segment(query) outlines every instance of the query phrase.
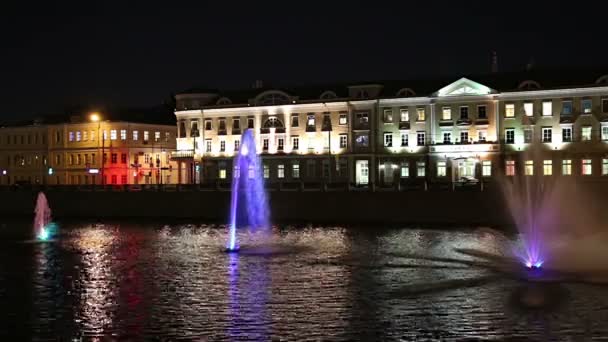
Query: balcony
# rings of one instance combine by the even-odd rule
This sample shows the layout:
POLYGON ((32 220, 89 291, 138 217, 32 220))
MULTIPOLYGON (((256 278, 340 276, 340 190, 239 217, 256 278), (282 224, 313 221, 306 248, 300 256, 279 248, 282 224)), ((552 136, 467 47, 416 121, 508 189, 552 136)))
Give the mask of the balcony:
POLYGON ((455 123, 451 120, 442 120, 439 122, 439 126, 442 127, 447 127, 455 125, 453 124, 455 123))
POLYGON ((399 122, 399 129, 402 130, 409 130, 410 128, 410 124, 411 123, 403 121, 405 122, 399 122))
POLYGON ((194 157, 194 150, 181 150, 179 151, 171 151, 171 152, 170 156, 172 160, 181 159, 190 159, 194 157))
POLYGON ((457 126, 462 127, 471 126, 472 122, 472 120, 468 118, 463 118, 465 119, 459 119, 456 124, 457 126))
POLYGON ((227 135, 227 130, 225 129, 218 129, 218 135, 224 136, 222 135, 227 135))
POLYGON ((475 120, 475 125, 478 126, 487 126, 489 124, 489 120, 486 118, 479 118, 475 120))

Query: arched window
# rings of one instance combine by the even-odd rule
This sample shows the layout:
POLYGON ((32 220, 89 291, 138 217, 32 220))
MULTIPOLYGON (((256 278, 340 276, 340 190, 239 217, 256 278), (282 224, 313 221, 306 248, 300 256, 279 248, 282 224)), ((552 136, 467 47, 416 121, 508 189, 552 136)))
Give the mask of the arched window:
POLYGON ((533 80, 525 80, 518 85, 518 89, 523 90, 533 90, 540 89, 541 87, 539 83, 533 80))
POLYGON ((416 96, 416 93, 410 88, 403 88, 399 90, 396 95, 398 97, 405 97, 416 96))
POLYGON ((225 97, 221 97, 216 103, 216 105, 228 105, 232 104, 232 102, 229 98, 225 97))
POLYGON ((337 98, 337 96, 335 92, 331 91, 325 91, 320 95, 320 99, 333 99, 337 98))
POLYGON ((608 74, 606 75, 604 75, 598 78, 595 83, 598 84, 607 84, 608 82, 608 74))
POLYGON ((268 91, 262 93, 256 97, 255 101, 256 105, 277 105, 286 104, 290 103, 290 99, 289 95, 281 91, 268 91))
POLYGON ((284 126, 281 120, 274 116, 270 116, 265 122, 264 121, 263 128, 284 128, 284 126))

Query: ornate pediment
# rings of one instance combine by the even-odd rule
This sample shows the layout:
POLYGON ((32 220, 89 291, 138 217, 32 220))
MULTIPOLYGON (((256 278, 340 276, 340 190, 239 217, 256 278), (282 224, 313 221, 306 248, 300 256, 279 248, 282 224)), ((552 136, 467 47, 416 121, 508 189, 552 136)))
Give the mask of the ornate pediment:
POLYGON ((466 78, 462 78, 444 87, 435 93, 434 95, 439 97, 450 96, 479 96, 491 94, 496 92, 496 91, 486 86, 466 78))

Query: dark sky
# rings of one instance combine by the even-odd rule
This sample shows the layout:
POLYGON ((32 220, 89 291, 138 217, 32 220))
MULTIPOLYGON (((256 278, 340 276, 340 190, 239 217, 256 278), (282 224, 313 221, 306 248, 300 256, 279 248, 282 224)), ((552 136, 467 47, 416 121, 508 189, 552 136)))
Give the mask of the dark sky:
POLYGON ((248 87, 256 78, 266 83, 291 85, 351 80, 402 79, 439 75, 489 72, 491 51, 497 50, 500 70, 520 70, 533 55, 537 67, 605 65, 608 54, 606 4, 580 1, 562 7, 559 2, 511 1, 499 5, 494 2, 450 1, 448 6, 439 1, 400 1, 395 4, 380 1, 348 2, 349 6, 337 5, 335 1, 232 2, 210 5, 201 0, 196 7, 165 0, 163 7, 143 2, 130 5, 83 1, 81 5, 41 5, 25 1, 18 5, 5 5, 0 12, 0 34, 3 44, 0 58, 1 94, 0 119, 62 112, 64 108, 76 105, 97 106, 145 106, 159 104, 173 93, 192 86, 220 88, 248 87))

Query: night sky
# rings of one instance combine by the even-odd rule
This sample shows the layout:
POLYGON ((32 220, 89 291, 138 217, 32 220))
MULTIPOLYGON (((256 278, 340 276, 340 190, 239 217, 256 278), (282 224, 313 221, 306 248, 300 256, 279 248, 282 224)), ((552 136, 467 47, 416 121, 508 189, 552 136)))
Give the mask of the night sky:
POLYGON ((493 8, 490 2, 452 1, 449 8, 437 1, 403 1, 390 5, 375 1, 366 6, 350 1, 351 6, 340 6, 331 2, 247 2, 243 5, 226 1, 221 5, 205 5, 203 0, 195 8, 170 1, 158 7, 143 2, 127 6, 103 2, 95 6, 83 1, 80 5, 41 5, 23 1, 18 5, 4 5, 0 14, 0 29, 3 45, 0 58, 1 94, 0 119, 19 118, 62 112, 73 106, 155 106, 170 98, 171 94, 193 86, 216 88, 248 88, 257 78, 274 85, 293 85, 355 80, 401 79, 490 72, 491 51, 497 51, 500 71, 521 70, 532 57, 537 67, 572 67, 605 66, 608 55, 606 5, 577 1, 578 6, 561 7, 558 2, 543 3, 530 0, 522 3, 505 2, 510 8, 493 8))

